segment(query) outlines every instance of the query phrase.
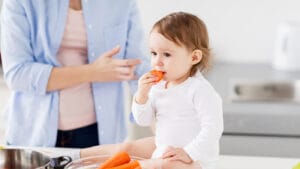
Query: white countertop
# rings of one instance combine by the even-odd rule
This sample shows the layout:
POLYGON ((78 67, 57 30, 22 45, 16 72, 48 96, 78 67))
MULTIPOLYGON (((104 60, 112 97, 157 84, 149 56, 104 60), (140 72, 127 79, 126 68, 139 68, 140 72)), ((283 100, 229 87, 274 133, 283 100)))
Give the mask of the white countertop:
MULTIPOLYGON (((218 163, 216 169, 291 169, 300 162, 300 157, 299 159, 291 158, 270 157, 248 156, 243 156, 225 155, 221 155, 218 163)), ((40 151, 51 156, 52 157, 63 155, 68 155, 72 154, 77 151, 78 153, 78 149, 58 148, 30 148, 35 150, 40 151)))
POLYGON ((300 159, 284 158, 267 157, 249 156, 239 156, 225 155, 221 155, 220 158, 219 162, 217 165, 217 169, 292 169, 293 167, 294 166, 300 162, 300 159))
MULTIPOLYGON (((251 156, 243 156, 225 155, 221 155, 218 163, 216 169, 292 169, 293 167, 294 166, 300 162, 300 159, 286 158, 265 157, 251 156)), ((58 151, 54 151, 56 155, 65 155, 64 153, 64 149, 59 149, 58 151)))

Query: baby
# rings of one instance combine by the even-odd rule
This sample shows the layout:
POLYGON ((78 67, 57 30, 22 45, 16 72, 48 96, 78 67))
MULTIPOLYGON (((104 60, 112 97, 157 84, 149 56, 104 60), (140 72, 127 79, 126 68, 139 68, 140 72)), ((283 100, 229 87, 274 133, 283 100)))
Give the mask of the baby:
POLYGON ((161 158, 173 161, 181 161, 187 164, 197 162, 204 169, 213 168, 219 154, 219 141, 223 131, 222 100, 207 80, 202 76, 201 72, 207 70, 211 56, 210 53, 208 35, 205 24, 197 17, 191 14, 180 12, 167 15, 156 23, 150 32, 149 43, 151 55, 151 65, 154 70, 159 71, 163 73, 163 80, 158 82, 158 76, 150 72, 146 73, 139 79, 138 88, 133 101, 132 110, 135 121, 140 125, 147 126, 155 122, 155 150, 152 155, 152 158, 161 158))

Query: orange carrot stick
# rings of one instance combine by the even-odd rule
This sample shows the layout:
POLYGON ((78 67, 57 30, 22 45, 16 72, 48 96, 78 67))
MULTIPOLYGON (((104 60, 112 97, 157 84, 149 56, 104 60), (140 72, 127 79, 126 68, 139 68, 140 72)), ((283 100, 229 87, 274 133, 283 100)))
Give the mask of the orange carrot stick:
POLYGON ((138 161, 137 160, 133 160, 135 161, 132 161, 128 163, 121 165, 111 168, 108 169, 137 169, 135 168, 140 167, 141 169, 141 167, 138 161))
POLYGON ((155 81, 158 82, 163 78, 164 73, 162 71, 156 70, 152 70, 149 72, 153 75, 157 76, 158 79, 155 81))
POLYGON ((97 169, 106 169, 114 167, 130 162, 130 157, 128 153, 126 152, 119 152, 117 153, 113 156, 100 165, 97 169))
POLYGON ((138 166, 133 169, 142 169, 141 166, 138 166))

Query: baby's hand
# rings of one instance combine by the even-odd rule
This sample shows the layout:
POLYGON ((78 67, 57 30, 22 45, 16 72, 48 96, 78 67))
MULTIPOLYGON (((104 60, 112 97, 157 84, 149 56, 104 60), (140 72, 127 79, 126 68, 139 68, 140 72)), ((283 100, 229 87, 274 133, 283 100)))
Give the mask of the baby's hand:
POLYGON ((138 88, 137 92, 135 96, 135 101, 140 104, 144 104, 148 99, 148 94, 152 86, 157 83, 157 77, 149 72, 148 72, 141 76, 141 77, 138 82, 138 88))
POLYGON ((166 149, 166 150, 162 156, 163 159, 167 159, 173 161, 181 161, 188 164, 192 163, 193 161, 190 157, 185 151, 183 148, 177 148, 170 146, 166 149))

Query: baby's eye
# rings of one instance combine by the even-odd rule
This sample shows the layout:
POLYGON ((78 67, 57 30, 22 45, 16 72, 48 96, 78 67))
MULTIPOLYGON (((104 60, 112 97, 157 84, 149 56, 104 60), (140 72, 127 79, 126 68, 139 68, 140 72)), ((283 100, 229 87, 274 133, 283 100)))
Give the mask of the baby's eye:
POLYGON ((172 55, 169 53, 164 53, 162 54, 166 57, 170 57, 172 55))
POLYGON ((151 50, 151 55, 156 56, 158 54, 156 52, 152 51, 151 50))

